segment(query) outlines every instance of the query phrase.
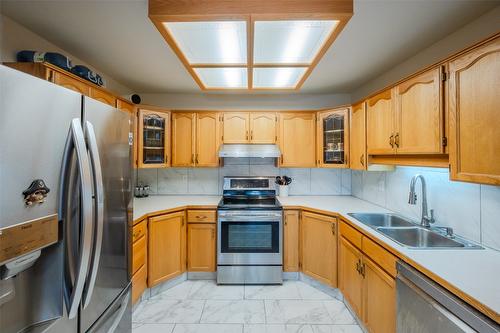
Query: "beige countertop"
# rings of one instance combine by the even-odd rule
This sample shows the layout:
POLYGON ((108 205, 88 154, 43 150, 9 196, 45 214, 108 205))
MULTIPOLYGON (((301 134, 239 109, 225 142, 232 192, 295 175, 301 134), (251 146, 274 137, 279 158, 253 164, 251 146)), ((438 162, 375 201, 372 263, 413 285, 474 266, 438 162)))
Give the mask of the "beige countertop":
MULTIPOLYGON (((443 282, 456 291, 461 292, 467 297, 487 307, 488 312, 493 311, 497 321, 499 320, 500 302, 500 252, 486 248, 482 250, 453 250, 449 249, 429 250, 412 250, 400 245, 351 217, 346 213, 357 212, 391 212, 383 208, 352 196, 293 196, 278 198, 284 207, 294 206, 315 209, 338 214, 364 232, 397 252, 408 259, 416 268, 432 273, 431 277, 439 282, 443 282)), ((217 206, 221 196, 152 196, 144 199, 134 199, 134 219, 156 211, 166 210, 183 206, 217 206)))

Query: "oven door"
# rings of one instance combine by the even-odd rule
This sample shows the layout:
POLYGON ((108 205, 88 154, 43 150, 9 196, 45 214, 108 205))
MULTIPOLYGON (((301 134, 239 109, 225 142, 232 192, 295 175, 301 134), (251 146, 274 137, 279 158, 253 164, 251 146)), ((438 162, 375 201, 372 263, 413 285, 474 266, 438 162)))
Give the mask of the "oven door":
POLYGON ((282 265, 282 211, 253 211, 243 210, 241 211, 219 211, 218 218, 218 255, 217 259, 218 265, 282 265))

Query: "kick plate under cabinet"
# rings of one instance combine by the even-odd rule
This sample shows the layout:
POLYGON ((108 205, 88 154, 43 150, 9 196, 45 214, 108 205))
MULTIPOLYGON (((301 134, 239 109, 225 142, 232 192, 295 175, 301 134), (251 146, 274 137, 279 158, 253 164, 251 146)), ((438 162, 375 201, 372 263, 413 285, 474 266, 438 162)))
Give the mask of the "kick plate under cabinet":
POLYGON ((0 265, 22 255, 44 248, 58 241, 58 223, 57 214, 48 216, 26 222, 5 228, 0 230, 0 265))

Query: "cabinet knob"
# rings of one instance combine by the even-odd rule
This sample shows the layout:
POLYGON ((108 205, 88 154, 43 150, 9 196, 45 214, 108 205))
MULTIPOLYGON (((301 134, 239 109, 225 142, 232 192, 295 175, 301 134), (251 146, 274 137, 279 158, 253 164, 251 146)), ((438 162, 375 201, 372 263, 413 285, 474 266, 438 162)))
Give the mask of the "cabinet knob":
POLYGON ((391 147, 394 147, 394 134, 391 134, 390 138, 389 143, 391 147))
POLYGON ((398 133, 395 135, 394 142, 397 148, 399 148, 400 141, 399 137, 399 133, 398 133))

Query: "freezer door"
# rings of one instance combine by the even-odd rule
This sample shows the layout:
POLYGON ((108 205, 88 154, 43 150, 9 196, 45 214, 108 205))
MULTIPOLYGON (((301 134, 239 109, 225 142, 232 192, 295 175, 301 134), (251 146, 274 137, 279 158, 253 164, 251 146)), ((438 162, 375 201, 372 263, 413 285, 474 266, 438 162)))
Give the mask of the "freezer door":
MULTIPOLYGON (((59 178, 66 138, 72 119, 81 117, 81 95, 75 92, 10 68, 0 66, 0 229, 20 223, 57 214, 59 191, 59 178), (43 203, 26 206, 22 193, 34 179, 42 179, 50 190, 43 203)), ((0 325, 2 333, 11 333, 36 324, 47 323, 63 314, 63 250, 62 241, 59 242, 41 250, 41 256, 31 268, 11 278, 8 289, 15 296, 0 306, 0 325)), ((60 235, 63 225, 59 224, 60 235)))
POLYGON ((95 183, 96 199, 94 213, 95 217, 93 251, 80 311, 81 332, 86 332, 116 300, 129 283, 129 245, 128 238, 129 204, 132 198, 131 167, 131 147, 129 143, 129 135, 132 120, 130 114, 123 112, 93 99, 85 98, 84 103, 84 129, 90 156, 93 161, 94 179, 100 170, 102 180, 102 202, 99 201, 99 183, 95 183), (99 163, 91 156, 98 153, 99 163), (102 218, 99 218, 99 208, 102 204, 102 218))
POLYGON ((132 329, 131 326, 132 309, 131 298, 131 285, 129 285, 110 306, 106 311, 89 329, 86 333, 130 333, 132 329))

